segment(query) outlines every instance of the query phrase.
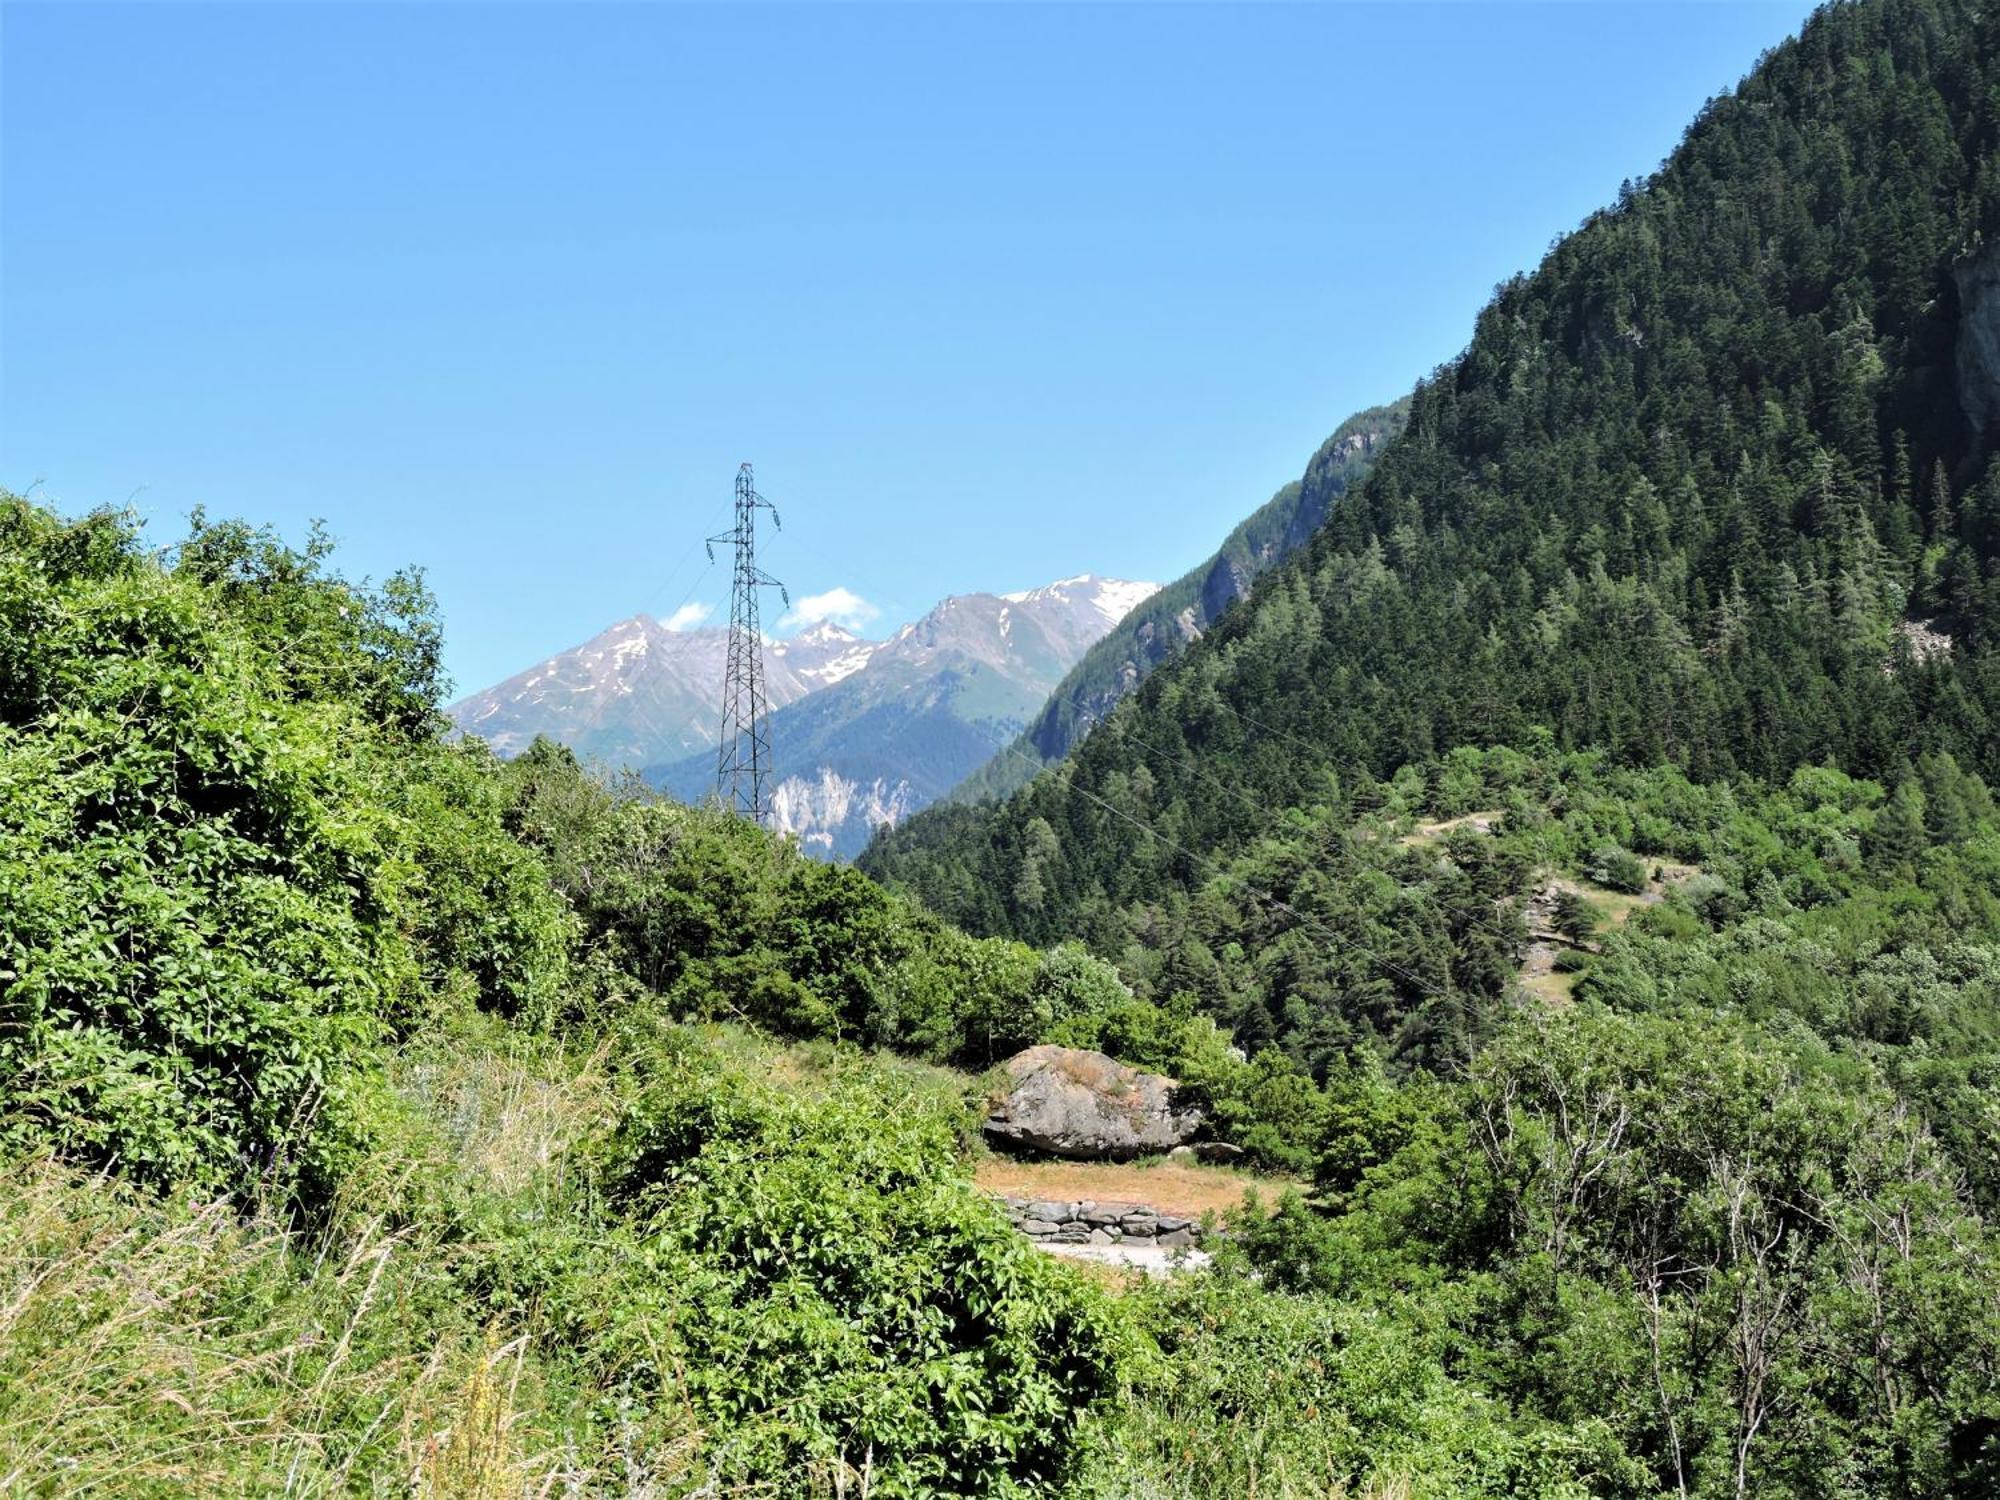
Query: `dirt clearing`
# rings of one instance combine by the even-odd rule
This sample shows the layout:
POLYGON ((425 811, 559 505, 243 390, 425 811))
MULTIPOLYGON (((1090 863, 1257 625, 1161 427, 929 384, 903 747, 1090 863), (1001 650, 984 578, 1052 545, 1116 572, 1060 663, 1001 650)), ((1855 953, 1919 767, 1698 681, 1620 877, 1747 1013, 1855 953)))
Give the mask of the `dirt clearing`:
POLYGON ((974 1185, 993 1194, 1061 1202, 1084 1200, 1139 1203, 1190 1219, 1239 1207, 1246 1190, 1255 1188, 1268 1205, 1284 1188, 1305 1186, 1296 1180, 1258 1175, 1227 1168, 1156 1161, 1120 1164, 1114 1163, 1021 1160, 990 1154, 980 1160, 973 1173, 974 1185))

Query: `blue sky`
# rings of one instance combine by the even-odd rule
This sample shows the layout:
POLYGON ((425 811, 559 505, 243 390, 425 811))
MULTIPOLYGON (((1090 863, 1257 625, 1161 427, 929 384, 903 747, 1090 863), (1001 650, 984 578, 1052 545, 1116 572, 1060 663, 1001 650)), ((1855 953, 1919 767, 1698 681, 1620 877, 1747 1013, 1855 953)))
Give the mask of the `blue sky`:
POLYGON ((323 516, 355 575, 424 564, 446 614, 449 665, 463 690, 481 687, 628 614, 727 604, 698 540, 721 527, 736 463, 751 458, 786 524, 760 551, 797 598, 830 594, 878 633, 952 592, 1017 589, 1082 571, 1165 580, 1197 562, 1353 409, 1393 397, 1460 349, 1490 289, 1667 153, 1694 112, 1800 24, 1805 3, 1170 6, 171 5, 7 4, 0 11, 0 483, 74 511, 131 500, 163 543, 193 506, 274 523, 291 538, 323 516))

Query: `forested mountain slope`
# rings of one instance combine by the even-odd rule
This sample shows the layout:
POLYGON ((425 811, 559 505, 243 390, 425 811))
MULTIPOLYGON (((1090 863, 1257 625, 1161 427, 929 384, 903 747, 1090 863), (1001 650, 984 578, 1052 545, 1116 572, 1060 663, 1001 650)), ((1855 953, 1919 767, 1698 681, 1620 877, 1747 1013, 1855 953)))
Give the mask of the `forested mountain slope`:
POLYGON ((1038 762, 1058 761, 1100 720, 1155 669, 1197 639, 1269 569, 1304 545, 1345 490, 1366 474, 1380 448, 1403 429, 1409 402, 1370 408, 1345 420, 1315 453, 1304 481, 1289 483, 1231 531, 1215 554, 1133 610, 1061 680, 1028 728, 954 792, 953 801, 973 801, 1009 793, 1031 780, 1038 762))
POLYGON ((1561 747, 1601 747, 1629 764, 1677 763, 1700 780, 1744 774, 1777 780, 1821 761, 1900 784, 1920 754, 1950 751, 1989 777, 2000 768, 2000 471, 1987 468, 2000 407, 2000 253, 1988 245, 2000 222, 2000 44, 1993 15, 1958 0, 1884 0, 1829 7, 1702 114, 1668 162, 1496 293, 1464 353, 1415 392, 1408 427, 1311 541, 1180 660, 1159 672, 1061 767, 997 808, 940 808, 881 837, 863 864, 975 929, 1045 936, 1085 932, 1110 952, 1286 808, 1308 808, 1451 745, 1522 742, 1545 727, 1561 747))

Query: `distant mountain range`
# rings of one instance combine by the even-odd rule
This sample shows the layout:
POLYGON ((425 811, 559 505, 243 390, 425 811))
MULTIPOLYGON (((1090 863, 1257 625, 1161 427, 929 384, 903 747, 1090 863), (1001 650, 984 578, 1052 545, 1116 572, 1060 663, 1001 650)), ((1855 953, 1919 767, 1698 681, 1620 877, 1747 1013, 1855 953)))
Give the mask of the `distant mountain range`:
MULTIPOLYGON (((765 660, 774 764, 771 825, 825 858, 853 858, 875 831, 942 799, 976 801, 1008 793, 1063 756, 1129 691, 1196 640, 1268 570, 1306 543, 1350 485, 1358 483, 1407 420, 1408 398, 1352 415, 1319 447, 1302 482, 1291 482, 1229 532, 1216 553, 1169 586, 1077 575, 1027 592, 954 595, 883 641, 870 641, 829 622, 767 645, 765 660)), ((698 801, 712 790, 726 629, 675 630, 641 614, 451 707, 454 723, 511 757, 542 733, 608 765, 639 769, 647 781, 683 800, 698 801)))
MULTIPOLYGON (((774 756, 773 825, 823 856, 847 858, 864 846, 878 824, 895 821, 939 798, 1019 733, 1056 685, 1092 646, 1159 585, 1083 575, 1018 593, 954 595, 883 641, 869 641, 830 623, 767 644, 765 659, 774 756)), ((483 738, 501 755, 516 755, 542 733, 608 765, 640 768, 650 782, 685 800, 699 800, 711 789, 727 631, 720 629, 673 630, 639 614, 448 709, 457 728, 483 738)))
MULTIPOLYGON (((720 629, 673 630, 642 613, 616 623, 588 641, 452 705, 447 711, 459 730, 478 735, 504 757, 520 753, 541 733, 582 754, 614 766, 639 766, 715 744, 728 631, 720 629)), ((766 687, 774 708, 836 683, 864 666, 877 645, 827 622, 787 639, 770 641, 765 652, 766 687)))

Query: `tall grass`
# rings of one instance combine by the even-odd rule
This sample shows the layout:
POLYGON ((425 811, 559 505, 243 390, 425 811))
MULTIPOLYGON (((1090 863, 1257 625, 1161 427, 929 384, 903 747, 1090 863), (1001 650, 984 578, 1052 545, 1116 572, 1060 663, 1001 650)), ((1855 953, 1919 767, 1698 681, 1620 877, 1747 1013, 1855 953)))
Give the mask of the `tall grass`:
POLYGON ((597 1054, 580 1057, 508 1044, 497 1034, 490 1045, 461 1045, 399 1060, 392 1071, 410 1113, 318 1233, 306 1236, 273 1215, 218 1201, 163 1200, 37 1157, 0 1164, 0 1495, 315 1496, 385 1494, 496 1499, 629 1492, 654 1478, 604 1453, 577 1454, 568 1413, 544 1409, 545 1370, 531 1330, 484 1326, 447 1275, 459 1247, 431 1204, 436 1198, 530 1196, 548 1210, 565 1195, 564 1154, 606 1108, 597 1054))
MULTIPOLYGON (((630 1411, 596 1382, 604 1373, 548 1335, 531 1310, 512 1327, 490 1323, 455 1271, 484 1251, 473 1227, 493 1216, 547 1226, 550 1244, 590 1234, 588 1175, 574 1159, 616 1113, 606 1047, 568 1048, 474 1020, 390 1060, 401 1116, 383 1131, 383 1146, 311 1234, 268 1212, 221 1201, 164 1198, 39 1157, 0 1160, 0 1497, 227 1497, 414 1496, 429 1500, 537 1500, 550 1496, 691 1500, 781 1493, 717 1482, 719 1452, 679 1397, 630 1411)), ((796 1069, 807 1086, 840 1071, 840 1063, 715 1031, 708 1040, 767 1066, 796 1069)), ((788 1496, 865 1496, 874 1491, 867 1455, 800 1475, 788 1496)))
POLYGON ((285 1228, 266 1219, 241 1220, 228 1204, 153 1202, 42 1160, 10 1162, 0 1194, 0 1493, 30 1495, 332 1495, 411 1492, 495 1497, 560 1491, 578 1476, 562 1461, 529 1451, 520 1426, 525 1352, 425 1307, 424 1244, 367 1220, 342 1244, 307 1258, 285 1228))
MULTIPOLYGON (((544 1226, 552 1246, 590 1234, 589 1176, 580 1152, 613 1116, 619 1086, 606 1048, 571 1049, 476 1024, 394 1058, 388 1071, 407 1115, 320 1230, 308 1236, 272 1215, 220 1202, 163 1199, 40 1157, 0 1162, 0 1496, 414 1496, 429 1500, 553 1500, 554 1496, 689 1500, 758 1495, 777 1500, 866 1500, 881 1493, 873 1452, 821 1458, 776 1487, 721 1483, 730 1439, 703 1431, 683 1396, 662 1392, 646 1410, 626 1409, 591 1360, 552 1335, 530 1308, 509 1327, 489 1321, 456 1272, 485 1249, 467 1227, 495 1218, 544 1226)), ((1075 1490, 1091 1500, 1205 1500, 1250 1494, 1273 1500, 1403 1500, 1444 1493, 1387 1479, 1352 1491, 1353 1452, 1300 1439, 1320 1428, 1280 1402, 1263 1418, 1218 1418, 1213 1378, 1172 1395, 1170 1379, 1097 1427, 1104 1449, 1075 1490)), ((732 1029, 704 1029, 703 1043, 805 1095, 833 1088, 862 1062, 837 1049, 780 1046, 732 1029)), ((963 1075, 866 1063, 887 1102, 963 1095, 963 1075)))

